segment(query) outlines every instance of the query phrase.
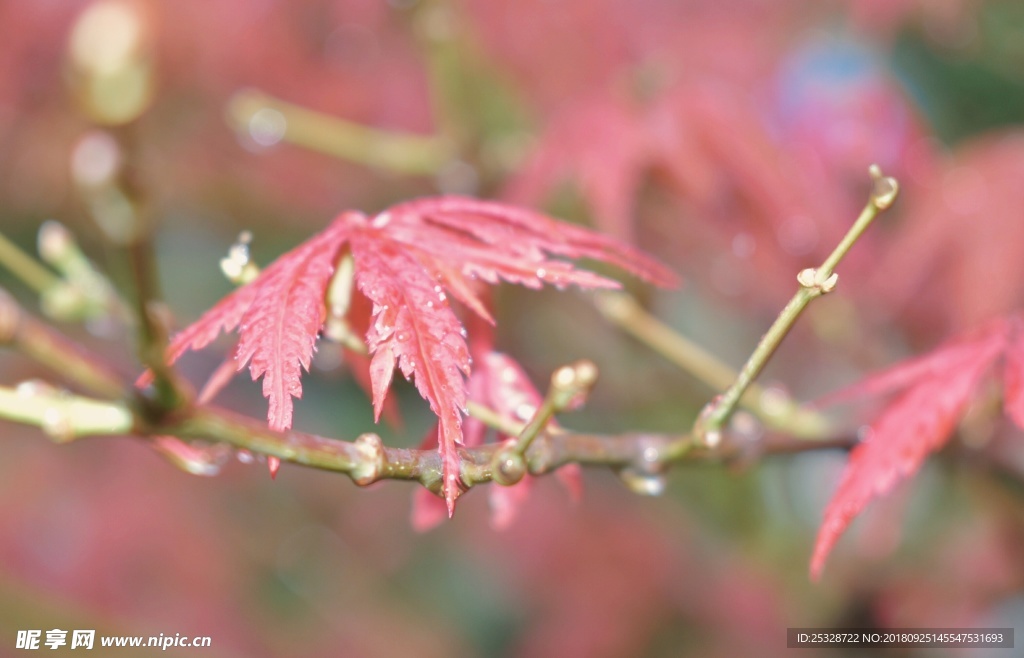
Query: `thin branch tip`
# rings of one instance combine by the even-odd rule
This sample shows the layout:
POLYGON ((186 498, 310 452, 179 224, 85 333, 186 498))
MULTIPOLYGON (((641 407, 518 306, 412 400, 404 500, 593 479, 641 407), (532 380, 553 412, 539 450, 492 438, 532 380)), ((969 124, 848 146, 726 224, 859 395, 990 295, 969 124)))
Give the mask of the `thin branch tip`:
POLYGON ((899 195, 899 182, 893 177, 885 176, 882 172, 881 168, 876 164, 872 164, 869 168, 869 173, 873 183, 873 187, 871 195, 871 200, 876 207, 880 210, 885 210, 889 208, 899 195))

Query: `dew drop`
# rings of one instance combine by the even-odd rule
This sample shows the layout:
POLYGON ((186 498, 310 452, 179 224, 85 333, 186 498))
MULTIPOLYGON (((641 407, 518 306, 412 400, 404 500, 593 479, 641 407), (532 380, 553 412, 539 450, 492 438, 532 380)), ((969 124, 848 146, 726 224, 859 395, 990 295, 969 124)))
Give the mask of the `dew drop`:
POLYGON ((390 336, 394 330, 394 326, 385 321, 382 317, 378 316, 374 323, 374 329, 376 332, 379 339, 383 340, 390 336))
POLYGON ((649 496, 660 496, 666 489, 667 481, 664 475, 651 473, 644 473, 628 468, 620 471, 619 476, 623 483, 632 491, 637 494, 649 496))
POLYGON ((433 309, 434 307, 434 302, 428 300, 426 303, 426 307, 430 309, 433 309))
POLYGON ((38 380, 28 380, 18 383, 15 389, 15 392, 18 397, 25 398, 30 398, 42 393, 46 392, 44 384, 38 380))
POLYGON ((536 276, 541 279, 546 279, 546 278, 548 274, 547 270, 543 268, 538 268, 536 271, 536 276))
POLYGON ((236 457, 239 462, 243 464, 252 464, 255 460, 253 454, 247 450, 241 449, 236 451, 236 457))
POLYGON ((262 108, 252 115, 247 126, 250 139, 257 145, 265 148, 273 146, 282 140, 288 128, 287 118, 279 111, 271 108, 262 108))
POLYGON ((398 341, 403 342, 407 341, 409 339, 409 335, 407 333, 403 332, 399 332, 396 337, 398 341))
POLYGON ((372 228, 382 228, 386 226, 391 220, 391 216, 390 212, 386 211, 377 215, 371 220, 370 224, 372 228))
POLYGON ((168 437, 158 437, 154 442, 155 448, 167 457, 172 463, 186 472, 194 475, 211 477, 219 474, 224 464, 230 456, 231 449, 227 445, 220 444, 207 446, 190 444, 168 437))
POLYGON ((537 410, 535 406, 527 403, 523 403, 516 406, 515 414, 520 420, 527 421, 532 419, 537 410))

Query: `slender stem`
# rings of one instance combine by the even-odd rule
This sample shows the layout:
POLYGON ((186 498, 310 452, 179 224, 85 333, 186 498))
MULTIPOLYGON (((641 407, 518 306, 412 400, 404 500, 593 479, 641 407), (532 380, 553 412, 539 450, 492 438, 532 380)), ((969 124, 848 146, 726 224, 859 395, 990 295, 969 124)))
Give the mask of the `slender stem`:
MULTIPOLYGON (((415 480, 436 493, 441 489, 443 467, 437 450, 414 450, 384 447, 378 436, 368 433, 351 442, 317 436, 296 431, 274 432, 262 422, 209 405, 185 406, 171 413, 155 416, 134 405, 74 396, 33 381, 16 388, 0 388, 0 417, 41 428, 53 438, 63 441, 85 436, 131 434, 147 440, 167 436, 216 442, 300 465, 346 473, 360 486, 382 479, 415 480)), ((745 455, 823 449, 845 444, 804 442, 787 437, 768 437, 754 442, 728 437, 714 448, 695 442, 694 436, 635 433, 619 435, 591 435, 547 428, 532 435, 522 460, 522 473, 543 474, 569 463, 615 468, 626 481, 628 472, 661 472, 671 464, 685 460, 721 460, 745 455)), ((61 366, 60 372, 101 395, 114 395, 123 390, 120 378, 99 360, 46 325, 34 321, 0 291, 0 343, 6 342, 46 364, 61 366)), ((507 445, 492 444, 461 450, 464 483, 472 485, 493 481, 509 485, 501 460, 517 453, 509 451, 507 445)), ((556 410, 572 406, 593 382, 597 370, 588 362, 581 362, 555 372, 549 398, 556 410), (564 370, 571 371, 575 383, 570 382, 564 370)), ((507 434, 525 436, 524 425, 509 420, 481 405, 470 403, 470 413, 507 434)), ((175 462, 190 472, 197 472, 179 460, 175 462)))
POLYGON ((227 109, 228 120, 235 129, 270 142, 281 140, 335 157, 377 168, 404 174, 425 175, 434 173, 451 158, 450 147, 445 140, 435 137, 381 130, 313 111, 272 97, 254 90, 247 90, 235 94, 227 109))
POLYGON ((509 419, 492 409, 476 402, 470 401, 467 405, 468 415, 478 420, 487 426, 507 436, 518 436, 525 429, 526 425, 522 423, 509 419))
MULTIPOLYGON (((274 432, 261 422, 214 406, 198 406, 152 421, 124 403, 94 400, 61 392, 41 384, 28 384, 15 388, 0 387, 0 417, 40 428, 60 443, 89 436, 134 435, 147 440, 167 436, 216 442, 303 466, 344 473, 361 487, 382 479, 415 480, 436 493, 441 490, 443 467, 438 451, 384 447, 376 434, 365 434, 351 442, 294 431, 274 432)), ((691 436, 636 433, 605 435, 561 431, 538 433, 525 457, 526 470, 535 476, 548 473, 568 463, 615 468, 618 472, 652 470, 659 473, 685 455, 688 459, 714 461, 750 455, 752 446, 739 441, 723 441, 717 448, 702 447, 679 454, 672 447, 692 440, 691 436)), ((500 444, 489 444, 461 451, 464 482, 470 486, 493 481, 506 485, 494 464, 505 450, 500 444)), ((754 446, 757 455, 850 447, 850 439, 816 443, 778 436, 754 446)))
POLYGON ((186 388, 165 361, 166 330, 160 319, 160 291, 152 244, 152 224, 145 187, 138 164, 138 150, 135 146, 134 124, 127 124, 104 132, 96 131, 83 138, 79 149, 92 149, 101 152, 115 164, 102 172, 103 176, 92 176, 85 172, 75 172, 79 191, 87 205, 95 223, 105 234, 113 248, 115 259, 126 274, 131 291, 130 310, 135 321, 137 355, 141 363, 153 373, 153 386, 142 393, 152 414, 161 414, 183 406, 187 400, 186 388))
POLYGON ((43 308, 50 316, 64 318, 76 318, 106 316, 114 316, 122 321, 131 322, 132 318, 126 304, 107 277, 101 273, 81 249, 72 233, 60 223, 54 220, 48 220, 39 229, 39 251, 42 259, 59 272, 63 278, 61 289, 48 290, 49 296, 43 295, 43 308))
POLYGON ((702 411, 694 428, 697 439, 713 446, 721 439, 720 430, 734 410, 742 396, 747 391, 805 308, 810 301, 833 290, 838 279, 834 269, 880 212, 890 207, 898 193, 898 184, 894 179, 883 176, 877 165, 872 165, 869 171, 874 183, 874 188, 865 207, 847 234, 819 268, 811 268, 801 271, 797 278, 801 286, 760 341, 733 383, 725 393, 709 402, 702 411))
POLYGON ((0 233, 0 264, 2 264, 24 283, 35 291, 41 294, 62 284, 61 279, 55 274, 41 264, 10 240, 0 233))
POLYGON ((129 433, 133 426, 133 416, 124 404, 98 401, 65 393, 41 384, 27 383, 15 388, 0 386, 0 416, 15 421, 37 426, 58 442, 65 442, 81 436, 96 435, 115 435, 129 433))
POLYGON ((495 454, 491 466, 493 470, 493 479, 502 485, 511 485, 521 480, 528 470, 526 454, 534 440, 544 431, 552 417, 558 412, 580 405, 597 379, 597 368, 592 362, 584 360, 560 368, 553 373, 548 391, 541 405, 534 413, 531 419, 517 434, 516 438, 495 454))
MULTIPOLYGON (((603 316, 714 390, 728 389, 737 378, 736 371, 700 346, 674 330, 643 309, 630 294, 618 291, 600 291, 593 297, 596 307, 603 316)), ((790 398, 779 398, 766 395, 764 388, 752 382, 739 400, 739 404, 752 413, 771 429, 802 437, 817 437, 828 432, 828 420, 821 414, 802 408, 790 398)))
POLYGON ((117 398, 124 394, 126 378, 105 363, 70 340, 47 324, 40 322, 24 311, 8 293, 0 287, 0 346, 9 345, 88 391, 104 397, 117 398))

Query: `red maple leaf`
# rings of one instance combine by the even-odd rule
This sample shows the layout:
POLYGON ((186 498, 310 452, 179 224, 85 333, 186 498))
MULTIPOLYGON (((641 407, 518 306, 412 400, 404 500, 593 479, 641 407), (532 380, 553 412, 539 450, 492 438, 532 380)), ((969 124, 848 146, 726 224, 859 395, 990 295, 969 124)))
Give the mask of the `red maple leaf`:
MULTIPOLYGON (((502 280, 530 287, 576 285, 582 288, 615 288, 619 283, 575 266, 566 259, 590 258, 613 264, 659 285, 675 285, 676 275, 640 252, 611 239, 531 211, 500 204, 459 197, 437 197, 401 204, 370 218, 358 212, 343 212, 325 231, 279 258, 252 282, 234 291, 170 341, 166 356, 171 363, 189 349, 199 349, 209 344, 220 332, 238 329, 237 368, 249 365, 253 380, 263 376, 263 391, 269 402, 268 420, 272 429, 283 430, 292 425, 292 398, 302 397, 301 374, 309 365, 326 316, 325 294, 346 243, 354 260, 356 286, 372 303, 366 341, 372 357, 369 366, 373 403, 378 419, 396 367, 414 384, 439 419, 439 451, 444 463, 443 488, 450 515, 462 487, 456 445, 462 442, 470 358, 463 325, 447 301, 447 293, 489 321, 493 321, 473 290, 476 279, 493 284, 502 280)), ((367 326, 364 317, 352 325, 367 326)))
POLYGON ((891 491, 897 482, 914 474, 928 454, 938 450, 948 441, 968 404, 978 391, 980 382, 1001 356, 1006 356, 1003 371, 1007 412, 1023 428, 1021 382, 1024 377, 1024 336, 1020 317, 997 321, 977 333, 944 346, 927 355, 902 363, 828 398, 832 401, 866 394, 877 395, 901 391, 900 395, 872 423, 866 439, 853 449, 837 490, 826 508, 813 553, 810 568, 812 579, 819 578, 828 555, 840 535, 870 501, 891 491))

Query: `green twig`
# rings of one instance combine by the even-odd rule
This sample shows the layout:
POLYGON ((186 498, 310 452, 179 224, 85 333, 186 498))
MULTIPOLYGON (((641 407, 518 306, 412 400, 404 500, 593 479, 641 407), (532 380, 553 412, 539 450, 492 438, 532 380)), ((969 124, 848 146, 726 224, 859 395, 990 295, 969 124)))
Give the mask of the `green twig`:
POLYGON ((15 388, 0 386, 0 416, 19 422, 38 426, 55 441, 66 442, 80 436, 101 435, 116 435, 129 433, 133 426, 133 418, 129 409, 121 403, 98 401, 66 393, 40 383, 27 382, 15 388))
POLYGON ((32 317, 5 291, 0 287, 0 346, 9 345, 88 391, 104 397, 115 398, 122 396, 125 390, 125 377, 48 325, 32 317))
POLYGON ((0 263, 25 284, 38 293, 42 294, 61 285, 61 278, 45 267, 0 233, 0 263))
POLYGON ((762 338, 734 382, 725 393, 708 403, 702 411, 694 428, 694 434, 697 440, 712 446, 721 440, 721 429, 740 401, 809 302, 814 299, 833 290, 838 280, 834 269, 875 218, 892 204, 898 193, 898 185, 895 179, 883 176, 877 165, 872 165, 870 172, 874 186, 866 205, 850 230, 820 267, 804 269, 797 277, 800 288, 762 338))
MULTIPOLYGON (((714 390, 725 390, 737 379, 736 371, 692 341, 675 331, 642 308, 630 294, 619 291, 600 291, 594 297, 595 306, 603 316, 714 390)), ((828 429, 828 420, 818 413, 802 408, 790 398, 771 397, 758 383, 752 383, 741 397, 740 403, 771 429, 806 438, 822 436, 828 429)))
POLYGON ((365 165, 402 174, 431 175, 451 159, 451 147, 441 138, 377 129, 310 110, 272 97, 254 90, 237 92, 227 107, 227 120, 237 131, 245 133, 268 145, 281 140, 335 157, 365 165))
POLYGON ((526 426, 525 424, 508 418, 494 410, 486 406, 476 402, 470 401, 467 405, 468 415, 478 420, 487 426, 507 436, 518 436, 526 426))
POLYGON ((167 340, 165 323, 161 319, 160 288, 154 261, 152 239, 152 224, 147 197, 138 166, 138 154, 134 144, 134 123, 104 131, 95 131, 82 138, 77 150, 110 164, 96 171, 85 167, 73 170, 78 189, 89 210, 94 222, 112 245, 115 261, 126 274, 131 291, 129 309, 134 321, 137 354, 140 361, 153 375, 153 387, 143 392, 149 412, 160 415, 183 406, 188 399, 187 388, 166 362, 164 354, 167 340))
POLYGON ((58 319, 71 320, 100 317, 115 317, 126 323, 132 320, 128 307, 109 280, 82 251, 75 238, 67 228, 55 220, 49 220, 40 227, 38 240, 40 256, 63 276, 60 285, 45 291, 42 296, 42 308, 47 315, 58 319))
POLYGON ((582 404, 584 398, 597 379, 597 368, 592 362, 584 360, 560 368, 553 373, 548 391, 541 405, 534 413, 531 419, 519 432, 515 439, 496 454, 493 462, 494 480, 500 484, 510 485, 520 481, 527 471, 526 454, 531 444, 546 427, 551 418, 558 412, 582 404))

